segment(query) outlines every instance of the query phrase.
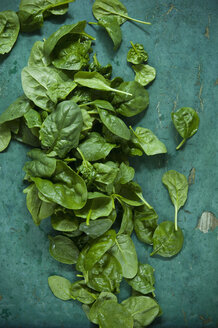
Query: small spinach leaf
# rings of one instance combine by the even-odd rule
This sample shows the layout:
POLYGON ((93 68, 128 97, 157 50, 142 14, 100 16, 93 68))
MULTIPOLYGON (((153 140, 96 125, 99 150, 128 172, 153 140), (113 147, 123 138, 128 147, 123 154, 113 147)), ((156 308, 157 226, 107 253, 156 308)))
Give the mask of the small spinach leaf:
POLYGON ((71 294, 71 282, 67 279, 63 277, 55 275, 48 277, 48 283, 51 290, 54 295, 58 298, 62 300, 68 300, 72 299, 71 294))
POLYGON ((199 121, 200 121, 199 117, 197 113, 193 108, 188 107, 185 107, 181 108, 175 112, 171 113, 171 116, 175 127, 178 132, 183 139, 181 143, 176 147, 177 150, 181 148, 181 146, 185 143, 187 139, 191 137, 197 132, 199 125, 199 121))
POLYGON ((5 124, 1 124, 0 127, 0 152, 4 151, 8 146, 10 142, 11 138, 11 132, 7 125, 5 124))
POLYGON ((32 160, 33 161, 26 162, 23 169, 29 176, 33 177, 37 177, 48 178, 52 176, 55 171, 56 167, 56 159, 52 158, 50 158, 40 149, 32 149, 28 154, 28 155, 32 160))
POLYGON ((156 75, 156 71, 154 67, 147 65, 141 64, 137 64, 139 65, 134 65, 132 66, 134 71, 136 75, 135 76, 135 81, 136 81, 142 85, 142 86, 146 86, 147 85, 155 79, 156 75))
POLYGON ((19 33, 20 27, 20 25, 19 20, 17 15, 14 11, 8 10, 0 12, 0 54, 2 54, 9 53, 14 45, 17 39, 19 33))
POLYGON ((134 44, 132 43, 134 42, 130 42, 132 47, 128 52, 127 57, 127 61, 136 65, 138 64, 142 64, 142 63, 147 61, 148 59, 148 55, 146 51, 144 49, 143 45, 138 43, 134 44))
POLYGON ((145 205, 143 205, 143 206, 135 208, 134 211, 134 229, 139 240, 148 244, 152 244, 153 242, 153 234, 155 230, 157 227, 157 222, 158 216, 154 209, 153 208, 149 208, 145 205))
POLYGON ((143 264, 139 263, 138 270, 138 271, 135 277, 131 279, 126 279, 126 280, 128 283, 134 290, 143 294, 153 293, 155 289, 154 286, 155 279, 154 278, 154 270, 152 266, 148 264, 143 264))
POLYGON ((71 285, 71 292, 72 298, 73 298, 84 304, 92 304, 97 298, 97 297, 96 293, 87 286, 84 280, 79 280, 81 281, 77 281, 71 285))
POLYGON ((56 211, 56 213, 52 215, 51 219, 51 223, 54 230, 65 232, 73 232, 77 230, 79 226, 78 219, 72 214, 74 213, 68 212, 56 211))
POLYGON ((24 116, 32 107, 29 100, 26 96, 23 95, 15 100, 0 116, 0 124, 4 124, 2 123, 13 121, 19 118, 24 116))
POLYGON ((49 236, 50 244, 49 251, 51 256, 56 260, 62 263, 67 264, 75 264, 77 261, 79 254, 79 250, 71 239, 67 237, 60 235, 54 236, 56 237, 49 236))

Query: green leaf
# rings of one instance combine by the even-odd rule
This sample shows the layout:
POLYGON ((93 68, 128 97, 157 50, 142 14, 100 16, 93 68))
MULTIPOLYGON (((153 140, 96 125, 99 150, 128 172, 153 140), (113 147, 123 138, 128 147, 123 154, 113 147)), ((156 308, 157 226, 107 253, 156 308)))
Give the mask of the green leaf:
POLYGON ((174 223, 170 221, 165 221, 158 225, 158 226, 155 231, 153 237, 153 252, 149 255, 153 256, 151 255, 157 254, 164 257, 171 257, 179 253, 183 245, 183 241, 184 239, 182 231, 178 226, 176 231, 174 225, 174 223))
POLYGON ((84 218, 88 218, 87 223, 88 224, 90 220, 94 220, 100 217, 108 216, 112 212, 114 203, 112 197, 103 194, 98 192, 89 192, 87 201, 84 207, 80 209, 75 211, 76 216, 84 218))
POLYGON ((8 146, 10 142, 11 138, 11 132, 7 125, 5 124, 1 124, 0 127, 0 152, 4 151, 8 146))
POLYGON ((64 12, 63 10, 63 6, 74 1, 75 0, 21 0, 19 7, 18 15, 19 17, 22 32, 32 32, 38 29, 40 29, 43 24, 44 18, 44 16, 48 15, 50 13, 57 15, 55 14, 62 14, 66 12, 64 8, 64 12))
POLYGON ((187 107, 183 107, 178 110, 174 113, 170 113, 175 127, 183 139, 181 143, 177 146, 177 150, 185 143, 187 139, 191 137, 197 132, 199 125, 200 120, 198 115, 196 111, 192 108, 187 107))
POLYGON ((40 128, 42 124, 42 119, 40 113, 35 110, 31 108, 25 115, 24 113, 24 117, 26 121, 26 123, 28 127, 28 128, 32 129, 33 128, 38 127, 40 128))
POLYGON ((120 228, 118 234, 118 235, 122 234, 126 234, 131 235, 133 230, 134 225, 133 224, 133 217, 132 208, 124 203, 120 201, 121 205, 123 209, 123 214, 120 228))
POLYGON ((179 210, 185 203, 187 199, 188 189, 188 182, 186 177, 182 174, 174 170, 169 170, 163 175, 162 180, 163 184, 165 185, 168 190, 171 200, 175 208, 175 230, 177 230, 177 215, 179 210))
POLYGON ((145 128, 139 127, 137 127, 135 131, 131 128, 131 130, 133 133, 131 141, 132 141, 134 145, 142 149, 145 153, 147 156, 165 153, 167 152, 166 146, 155 136, 151 130, 145 128))
POLYGON ((127 61, 134 64, 142 64, 142 63, 147 61, 148 59, 148 55, 146 51, 144 49, 143 45, 138 43, 134 44, 132 43, 134 42, 130 42, 132 46, 132 47, 128 52, 127 57, 127 61))
POLYGON ((134 244, 130 236, 125 234, 121 234, 116 236, 115 243, 110 252, 118 261, 121 265, 124 278, 132 278, 136 275, 138 268, 138 261, 136 252, 134 244))
POLYGON ((158 303, 153 299, 149 297, 145 296, 132 296, 125 300, 121 303, 127 311, 131 314, 134 321, 134 327, 139 328, 144 327, 150 325, 153 321, 158 315, 160 310, 158 303))
POLYGON ((117 298, 113 293, 109 292, 101 292, 99 296, 93 305, 91 306, 90 311, 88 317, 90 321, 96 324, 98 324, 98 312, 101 305, 104 301, 106 301, 110 300, 115 302, 116 305, 117 303, 117 298))
POLYGON ((75 244, 74 243, 70 238, 60 235, 53 237, 49 236, 50 244, 49 251, 51 256, 56 260, 62 263, 67 264, 75 264, 77 261, 79 255, 79 251, 75 244))
POLYGON ((103 27, 104 27, 112 41, 113 41, 114 46, 114 50, 117 50, 119 47, 122 41, 122 32, 118 22, 117 17, 111 16, 103 16, 99 19, 98 24, 103 27))
POLYGON ((24 116, 32 107, 29 100, 26 96, 23 95, 15 100, 0 116, 0 124, 2 124, 6 122, 14 121, 14 120, 24 116))
POLYGON ((58 298, 62 300, 68 300, 72 299, 71 294, 71 282, 67 279, 63 277, 55 275, 48 277, 48 283, 51 290, 54 295, 58 298))
POLYGON ((88 273, 88 286, 93 289, 99 292, 113 292, 118 293, 119 291, 120 282, 122 281, 122 269, 118 261, 115 257, 108 253, 105 253, 101 258, 93 267, 88 273))
POLYGON ((70 92, 76 87, 76 84, 71 80, 62 72, 55 69, 51 67, 32 67, 25 67, 22 71, 21 76, 22 80, 22 84, 24 92, 27 97, 34 102, 34 104, 43 109, 49 111, 53 111, 58 101, 65 99, 70 92))
POLYGON ((126 165, 123 161, 120 165, 119 170, 116 181, 116 183, 123 184, 125 184, 133 180, 135 173, 135 172, 134 168, 128 165, 126 165))
POLYGON ((56 159, 52 158, 50 158, 40 149, 32 149, 29 153, 28 151, 28 155, 32 160, 33 161, 26 162, 23 169, 29 176, 33 177, 37 177, 48 178, 52 176, 55 171, 56 167, 56 159))
POLYGON ((49 150, 53 152, 61 158, 65 157, 68 152, 73 148, 77 147, 79 141, 80 133, 82 129, 83 124, 83 120, 81 110, 77 104, 72 101, 63 101, 57 105, 56 109, 46 118, 42 125, 40 132, 40 139, 44 147, 49 148, 49 150))
POLYGON ((141 188, 137 183, 133 182, 128 182, 130 183, 123 184, 120 189, 119 192, 119 194, 114 194, 115 197, 127 204, 133 206, 140 206, 144 204, 149 208, 151 208, 151 207, 146 201, 143 197, 141 188))
POLYGON ((154 278, 154 270, 152 266, 148 264, 143 264, 139 263, 138 270, 138 271, 135 277, 131 279, 126 279, 127 283, 136 291, 142 294, 144 294, 153 293, 155 289, 154 286, 155 279, 154 278))
POLYGON ((97 295, 87 286, 84 280, 79 280, 81 281, 77 281, 71 285, 71 294, 73 298, 85 304, 91 304, 97 299, 97 295))
POLYGON ((96 0, 94 3, 92 8, 93 14, 97 20, 105 16, 114 17, 116 17, 118 24, 120 25, 126 21, 126 20, 130 20, 144 24, 150 24, 150 23, 142 21, 129 17, 127 11, 126 7, 118 0, 96 0))
POLYGON ((143 206, 135 208, 134 211, 134 229, 136 233, 138 239, 143 242, 148 244, 152 244, 153 242, 153 236, 154 232, 157 227, 157 222, 158 216, 154 209, 153 208, 149 208, 145 205, 143 205, 143 206))
POLYGON ((132 66, 134 71, 136 75, 135 76, 135 81, 136 81, 142 85, 142 86, 146 86, 147 85, 155 79, 156 75, 156 71, 154 67, 147 65, 141 64, 137 64, 139 65, 134 65, 132 66))
POLYGON ((68 166, 68 165, 61 161, 57 161, 55 174, 51 181, 46 179, 36 178, 31 178, 36 184, 37 189, 49 200, 60 205, 69 209, 78 209, 82 208, 85 204, 87 199, 87 190, 86 185, 83 179, 68 166))
POLYGON ((106 141, 99 133, 95 132, 91 132, 86 140, 82 142, 79 146, 79 148, 82 152, 87 160, 90 161, 97 161, 101 159, 105 159, 112 149, 116 147, 116 145, 115 144, 107 143, 106 141))
MULTIPOLYGON (((19 131, 17 131, 17 133, 13 135, 13 138, 18 141, 31 146, 34 147, 40 147, 41 145, 41 144, 38 138, 38 131, 37 127, 35 131, 35 129, 29 129, 27 125, 26 124, 25 120, 21 118, 20 122, 19 123, 19 131)), ((10 122, 15 122, 13 121, 12 121, 10 122)))
POLYGON ((101 120, 102 122, 107 128, 110 131, 114 134, 126 140, 129 140, 131 135, 130 131, 126 125, 123 120, 116 116, 111 114, 106 110, 98 108, 98 112, 101 120))
POLYGON ((86 271, 90 271, 93 267, 101 258, 113 245, 115 241, 116 235, 115 231, 113 230, 109 230, 103 235, 94 240, 88 250, 85 256, 84 263, 84 267, 86 271))
POLYGON ((62 45, 62 43, 58 46, 56 48, 53 55, 55 57, 52 62, 54 66, 61 69, 72 70, 79 70, 87 66, 89 61, 89 52, 91 52, 91 41, 86 40, 82 42, 80 39, 74 42, 73 43, 71 39, 68 39, 70 40, 62 45))
POLYGON ((44 50, 44 42, 40 41, 36 41, 33 46, 31 50, 31 51, 28 62, 28 66, 37 67, 48 67, 50 63, 49 64, 49 60, 45 57, 44 50))
POLYGON ((149 96, 147 90, 137 82, 135 81, 132 81, 128 82, 122 82, 117 89, 118 90, 129 94, 115 94, 112 103, 116 108, 117 113, 127 117, 131 117, 138 114, 147 108, 149 103, 149 96))
POLYGON ((51 219, 51 223, 54 230, 55 230, 63 232, 72 232, 77 230, 79 226, 78 219, 72 214, 74 213, 68 212, 56 211, 56 213, 52 215, 51 219))
POLYGON ((56 46, 60 40, 69 34, 71 37, 75 34, 79 34, 83 33, 84 30, 86 25, 86 21, 81 21, 74 24, 61 26, 59 29, 52 34, 51 35, 44 43, 44 52, 47 57, 49 57, 56 46))
POLYGON ((79 71, 74 76, 74 81, 79 84, 86 87, 97 90, 106 91, 111 91, 116 93, 123 94, 127 96, 132 96, 132 94, 128 92, 119 89, 115 89, 111 87, 110 86, 110 81, 105 79, 104 76, 97 72, 93 72, 79 71))
POLYGON ((27 207, 31 215, 33 220, 36 225, 39 225, 42 220, 49 217, 49 216, 53 214, 56 206, 54 203, 46 201, 46 202, 40 199, 38 194, 38 190, 35 185, 36 184, 31 184, 29 187, 24 190, 24 193, 27 193, 26 200, 27 207))
POLYGON ((20 25, 19 20, 17 14, 13 11, 10 10, 6 11, 1 11, 0 14, 0 54, 2 54, 9 53, 14 45, 17 39, 19 33, 20 27, 20 25))

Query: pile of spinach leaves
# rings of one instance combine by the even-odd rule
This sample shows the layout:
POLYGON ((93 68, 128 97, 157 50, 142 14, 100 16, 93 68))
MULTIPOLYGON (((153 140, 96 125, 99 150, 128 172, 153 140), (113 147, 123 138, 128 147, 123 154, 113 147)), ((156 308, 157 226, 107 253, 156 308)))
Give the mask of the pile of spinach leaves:
MULTIPOLYGON (((44 42, 38 41, 33 46, 27 65, 22 72, 22 83, 24 94, 12 103, 0 117, 0 152, 7 148, 12 138, 33 147, 28 154, 31 159, 24 165, 25 179, 29 184, 25 190, 27 207, 36 225, 49 216, 54 232, 49 238, 50 243, 49 252, 54 259, 67 265, 74 265, 80 279, 72 283, 64 277, 55 275, 48 278, 48 283, 54 295, 63 300, 79 300, 89 320, 102 328, 121 327, 127 328, 148 326, 162 312, 154 294, 154 269, 148 264, 139 263, 131 234, 135 232, 139 240, 154 247, 151 255, 157 254, 164 257, 172 257, 181 250, 183 243, 183 234, 177 223, 177 213, 187 200, 188 185, 186 177, 175 171, 169 171, 164 174, 162 181, 167 188, 175 208, 175 224, 171 221, 157 222, 158 216, 153 207, 144 199, 140 185, 134 181, 135 169, 129 165, 129 157, 135 156, 163 154, 167 152, 166 147, 150 129, 142 127, 133 128, 127 126, 124 119, 138 114, 147 109, 149 102, 148 92, 145 88, 155 77, 156 72, 153 67, 143 64, 148 60, 148 55, 141 44, 133 44, 127 56, 127 61, 134 64, 133 68, 136 73, 135 81, 124 81, 119 77, 112 78, 112 65, 101 66, 95 53, 91 59, 93 37, 85 32, 86 20, 74 24, 62 26, 44 42), (120 284, 123 279, 131 286, 133 295, 119 304, 116 295, 120 290, 120 284)), ((62 14, 66 12, 69 1, 53 1, 55 6, 46 5, 38 12, 31 13, 28 0, 22 0, 18 14, 23 32, 27 28, 33 30, 40 27, 47 13, 62 14)), ((111 24, 121 25, 126 19, 130 19, 124 6, 118 1, 113 0, 109 9, 107 1, 96 0, 93 7, 93 12, 100 24, 106 28, 111 24)), ((178 131, 185 140, 197 131, 199 120, 195 123, 190 119, 192 125, 186 133, 180 132, 189 113, 196 116, 192 109, 183 108, 173 115, 173 121, 178 131)), ((121 41, 112 37, 116 49, 121 41)), ((19 28, 15 29, 13 39, 18 34, 19 28)))

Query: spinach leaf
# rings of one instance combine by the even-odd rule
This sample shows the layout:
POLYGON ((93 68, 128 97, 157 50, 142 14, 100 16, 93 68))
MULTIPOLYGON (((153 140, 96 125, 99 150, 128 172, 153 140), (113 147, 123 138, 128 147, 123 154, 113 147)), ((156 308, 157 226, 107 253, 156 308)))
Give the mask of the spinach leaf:
POLYGON ((85 304, 92 304, 97 298, 97 297, 96 293, 87 286, 84 280, 79 280, 81 281, 77 281, 71 285, 71 297, 85 304))
POLYGON ((128 312, 131 313, 132 317, 134 321, 134 327, 139 328, 147 326, 158 316, 160 309, 158 303, 153 299, 147 296, 132 296, 125 300, 121 303, 128 312))
POLYGON ((139 263, 137 275, 131 279, 126 279, 127 282, 134 290, 143 294, 153 293, 155 289, 154 286, 155 279, 154 278, 154 270, 152 266, 148 264, 143 264, 139 263))
POLYGON ((134 168, 128 165, 126 165, 123 161, 120 165, 119 170, 116 181, 116 183, 121 184, 125 184, 133 180, 135 173, 135 172, 134 168))
POLYGON ((113 292, 118 293, 119 291, 120 282, 122 281, 122 269, 120 264, 116 258, 110 254, 106 253, 105 253, 101 259, 96 263, 88 273, 88 286, 97 291, 100 292, 104 291, 105 292, 113 292))
POLYGON ((97 188, 101 191, 111 194, 113 190, 115 181, 118 173, 119 171, 118 167, 114 162, 110 161, 103 164, 104 163, 97 163, 93 164, 93 166, 95 170, 95 178, 94 183, 97 188))
POLYGON ((52 176, 55 171, 56 167, 56 159, 52 158, 50 158, 40 149, 32 149, 28 154, 29 157, 32 158, 32 161, 26 162, 23 169, 29 176, 33 177, 37 177, 48 178, 52 176))
POLYGON ((174 224, 174 223, 170 221, 165 221, 158 225, 153 235, 153 252, 149 255, 153 256, 151 255, 157 254, 164 257, 171 257, 179 253, 183 245, 183 239, 184 239, 182 231, 178 226, 176 231, 174 225, 174 224))
POLYGON ((175 208, 175 230, 177 230, 177 215, 179 210, 185 203, 187 198, 188 190, 188 182, 186 177, 182 174, 174 170, 169 170, 163 175, 162 180, 163 184, 165 185, 168 190, 171 200, 175 208))
POLYGON ((68 300, 72 299, 71 292, 71 282, 67 279, 63 277, 55 275, 48 277, 48 283, 51 290, 54 295, 58 298, 62 300, 68 300))
POLYGON ((145 153, 145 154, 149 156, 167 152, 167 150, 164 144, 155 136, 151 130, 145 128, 139 127, 137 127, 135 131, 131 128, 132 133, 133 133, 131 141, 132 141, 134 145, 142 149, 145 153))
MULTIPOLYGON (((102 75, 107 79, 110 79, 112 74, 112 65, 110 64, 105 65, 107 66, 101 66, 97 59, 97 57, 95 53, 93 56, 93 61, 89 66, 89 71, 94 71, 98 72, 102 75)), ((112 87, 117 87, 113 85, 112 85, 112 87)))
POLYGON ((172 120, 176 129, 179 133, 180 135, 183 139, 181 143, 176 147, 177 150, 181 148, 181 146, 185 143, 187 139, 191 137, 197 132, 199 125, 200 120, 198 115, 196 111, 192 108, 188 107, 183 107, 178 110, 174 113, 171 113, 172 120))
POLYGON ((54 236, 56 237, 49 236, 50 244, 49 251, 51 256, 56 260, 62 263, 67 264, 75 264, 77 261, 79 254, 79 250, 71 239, 67 237, 60 235, 54 236))
POLYGON ((21 73, 22 83, 23 89, 25 94, 28 98, 34 102, 34 104, 43 109, 49 111, 53 111, 58 101, 65 99, 70 92, 76 87, 75 83, 66 77, 66 75, 53 68, 49 67, 34 67, 25 67, 21 73))
POLYGON ((132 208, 126 204, 120 201, 123 210, 123 214, 120 228, 118 234, 118 235, 122 234, 126 234, 131 235, 132 232, 134 227, 133 222, 133 217, 132 208))
POLYGON ((57 105, 55 111, 50 114, 44 121, 40 130, 40 139, 44 147, 48 148, 53 154, 57 155, 62 158, 66 156, 69 151, 77 146, 79 142, 80 133, 82 129, 83 121, 81 110, 77 104, 72 101, 63 101, 57 105))
POLYGON ((97 161, 101 159, 105 159, 112 149, 116 147, 116 145, 115 144, 107 143, 106 141, 99 133, 95 132, 91 132, 88 136, 86 140, 82 142, 79 146, 79 148, 82 152, 83 153, 85 158, 89 161, 97 161))
POLYGON ((148 55, 146 51, 144 49, 143 45, 138 43, 135 44, 134 45, 132 41, 130 42, 132 47, 128 52, 127 57, 127 61, 136 65, 138 64, 142 64, 142 63, 147 61, 148 59, 148 55))
POLYGON ((20 27, 20 25, 19 20, 17 15, 14 11, 8 10, 9 11, 4 11, 0 12, 0 54, 2 54, 9 53, 14 45, 17 39, 19 33, 20 27))
POLYGON ((85 255, 84 262, 84 267, 86 271, 90 271, 93 267, 101 258, 113 245, 115 241, 116 237, 116 234, 114 230, 108 230, 105 234, 101 236, 96 239, 91 243, 90 247, 85 255))
POLYGON ((21 26, 21 31, 24 32, 32 32, 38 29, 40 29, 43 24, 44 18, 44 17, 50 13, 55 14, 63 14, 67 11, 64 9, 63 11, 63 6, 68 4, 69 3, 75 1, 73 0, 21 0, 19 7, 19 9, 18 14, 21 26))
POLYGON ((89 236, 94 239, 97 238, 109 230, 116 218, 116 209, 112 210, 111 214, 106 217, 105 217, 98 219, 89 222, 89 225, 86 224, 86 222, 81 223, 79 227, 79 229, 85 233, 89 236))
POLYGON ((118 261, 121 264, 123 276, 126 278, 132 278, 136 275, 138 268, 138 261, 136 252, 134 244, 130 236, 125 234, 121 234, 116 237, 114 245, 110 251, 111 253, 118 261))
MULTIPOLYGON (((26 121, 22 118, 21 117, 19 124, 19 129, 16 134, 13 135, 13 138, 18 141, 34 147, 39 147, 41 146, 40 142, 38 138, 38 130, 33 129, 29 129, 27 125, 26 126, 26 121)), ((11 123, 15 122, 16 121, 11 121, 11 123)))
POLYGON ((132 67, 136 75, 135 76, 135 81, 136 81, 142 85, 142 86, 146 86, 147 85, 155 79, 156 75, 156 71, 154 67, 148 65, 140 64, 136 64, 138 65, 133 65, 132 67))
POLYGON ((130 132, 130 131, 126 125, 123 120, 116 116, 111 114, 106 110, 98 108, 98 112, 101 120, 102 122, 107 128, 110 131, 114 134, 126 140, 129 140, 131 135, 130 132))
POLYGON ((113 293, 109 292, 101 292, 98 298, 97 299, 93 304, 90 309, 89 314, 88 312, 88 317, 90 321, 96 324, 98 324, 98 312, 101 305, 104 301, 114 301, 116 305, 117 303, 117 298, 113 293))
POLYGON ((26 197, 26 201, 27 207, 31 215, 33 220, 36 225, 39 225, 42 220, 49 217, 49 216, 53 214, 56 206, 53 202, 45 201, 39 198, 39 194, 37 189, 34 183, 33 183, 22 192, 27 193, 26 197))
POLYGON ((117 50, 119 47, 121 43, 122 39, 122 32, 116 17, 110 16, 103 16, 98 20, 98 24, 103 27, 104 27, 110 37, 113 42, 114 46, 114 50, 117 50))
POLYGON ((11 138, 11 132, 10 130, 6 124, 2 124, 1 126, 0 124, 0 152, 4 151, 8 146, 10 142, 11 138))
POLYGON ((37 67, 48 67, 50 63, 48 59, 46 57, 44 53, 44 42, 40 41, 36 41, 33 46, 31 50, 31 52, 28 61, 28 66, 37 67))
POLYGON ((36 178, 31 178, 35 183, 37 188, 47 199, 64 207, 68 209, 78 209, 82 208, 85 204, 87 199, 87 190, 86 185, 83 179, 76 173, 66 164, 58 159, 56 166, 55 174, 52 179, 52 181, 46 179, 36 178))
POLYGON ((24 117, 26 121, 26 125, 27 125, 29 129, 35 128, 36 127, 41 128, 42 124, 42 119, 40 113, 35 110, 36 109, 31 108, 25 115, 24 113, 24 117))
POLYGON ((119 189, 119 194, 114 194, 114 198, 115 197, 127 204, 133 206, 140 206, 144 204, 149 208, 152 208, 146 201, 143 196, 142 193, 141 187, 136 183, 134 182, 130 182, 121 186, 120 191, 119 189))
POLYGON ((157 222, 158 216, 154 209, 153 208, 149 208, 145 205, 144 205, 134 209, 134 229, 136 233, 138 239, 143 242, 148 244, 152 244, 153 242, 153 234, 155 230, 157 227, 157 222))
POLYGON ((98 20, 105 16, 114 17, 116 18, 119 25, 123 23, 127 20, 131 20, 139 23, 146 24, 150 24, 150 23, 142 21, 129 17, 127 11, 126 7, 118 0, 95 0, 95 1, 92 8, 93 14, 97 20, 98 20))
POLYGON ((51 219, 51 223, 54 230, 65 232, 73 232, 77 230, 79 226, 79 223, 77 218, 70 212, 63 212, 60 210, 61 211, 56 211, 56 213, 52 215, 51 219))
POLYGON ((118 90, 124 92, 124 94, 120 94, 116 93, 114 96, 112 103, 116 108, 117 113, 127 117, 131 117, 137 114, 138 114, 147 108, 149 103, 149 96, 147 90, 137 82, 135 81, 132 81, 128 82, 122 82, 117 89, 118 90))
POLYGON ((101 303, 98 310, 98 316, 97 316, 99 327, 104 328, 112 328, 110 327, 117 328, 123 327, 128 328, 133 328, 133 319, 129 311, 122 305, 117 303, 112 300, 108 300, 101 303))
POLYGON ((75 211, 76 216, 84 218, 88 219, 87 220, 87 225, 89 225, 89 220, 94 220, 100 217, 108 216, 112 212, 114 204, 113 201, 112 197, 103 194, 98 192, 89 192, 87 201, 84 207, 80 209, 75 211))
POLYGON ((86 87, 97 90, 106 91, 113 91, 113 92, 128 96, 132 96, 132 94, 126 91, 125 91, 118 89, 112 88, 110 85, 110 81, 105 79, 104 76, 97 72, 93 72, 79 71, 74 76, 74 81, 79 84, 86 87))
POLYGON ((0 116, 0 125, 6 122, 14 121, 15 120, 19 118, 24 116, 32 107, 29 100, 26 96, 23 95, 15 100, 0 116))
POLYGON ((79 70, 86 67, 88 65, 89 59, 89 52, 91 52, 91 41, 87 41, 81 42, 81 40, 78 40, 72 43, 71 39, 66 43, 65 47, 61 46, 57 46, 55 50, 55 57, 52 61, 52 64, 56 67, 60 69, 73 70, 79 70))

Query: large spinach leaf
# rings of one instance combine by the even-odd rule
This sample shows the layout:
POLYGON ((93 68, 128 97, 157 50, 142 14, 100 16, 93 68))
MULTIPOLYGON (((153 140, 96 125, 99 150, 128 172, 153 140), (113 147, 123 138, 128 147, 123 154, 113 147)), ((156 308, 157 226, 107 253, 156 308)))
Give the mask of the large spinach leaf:
POLYGON ((63 101, 57 105, 56 109, 46 118, 42 125, 40 132, 40 138, 43 146, 49 149, 53 154, 57 155, 62 158, 66 155, 69 151, 77 146, 79 142, 80 133, 82 129, 83 124, 83 120, 81 110, 77 104, 72 101, 63 101))
POLYGON ((117 17, 109 16, 103 16, 98 20, 98 24, 103 27, 104 27, 110 37, 113 42, 114 46, 114 50, 117 50, 121 43, 122 39, 122 32, 118 22, 117 17))

